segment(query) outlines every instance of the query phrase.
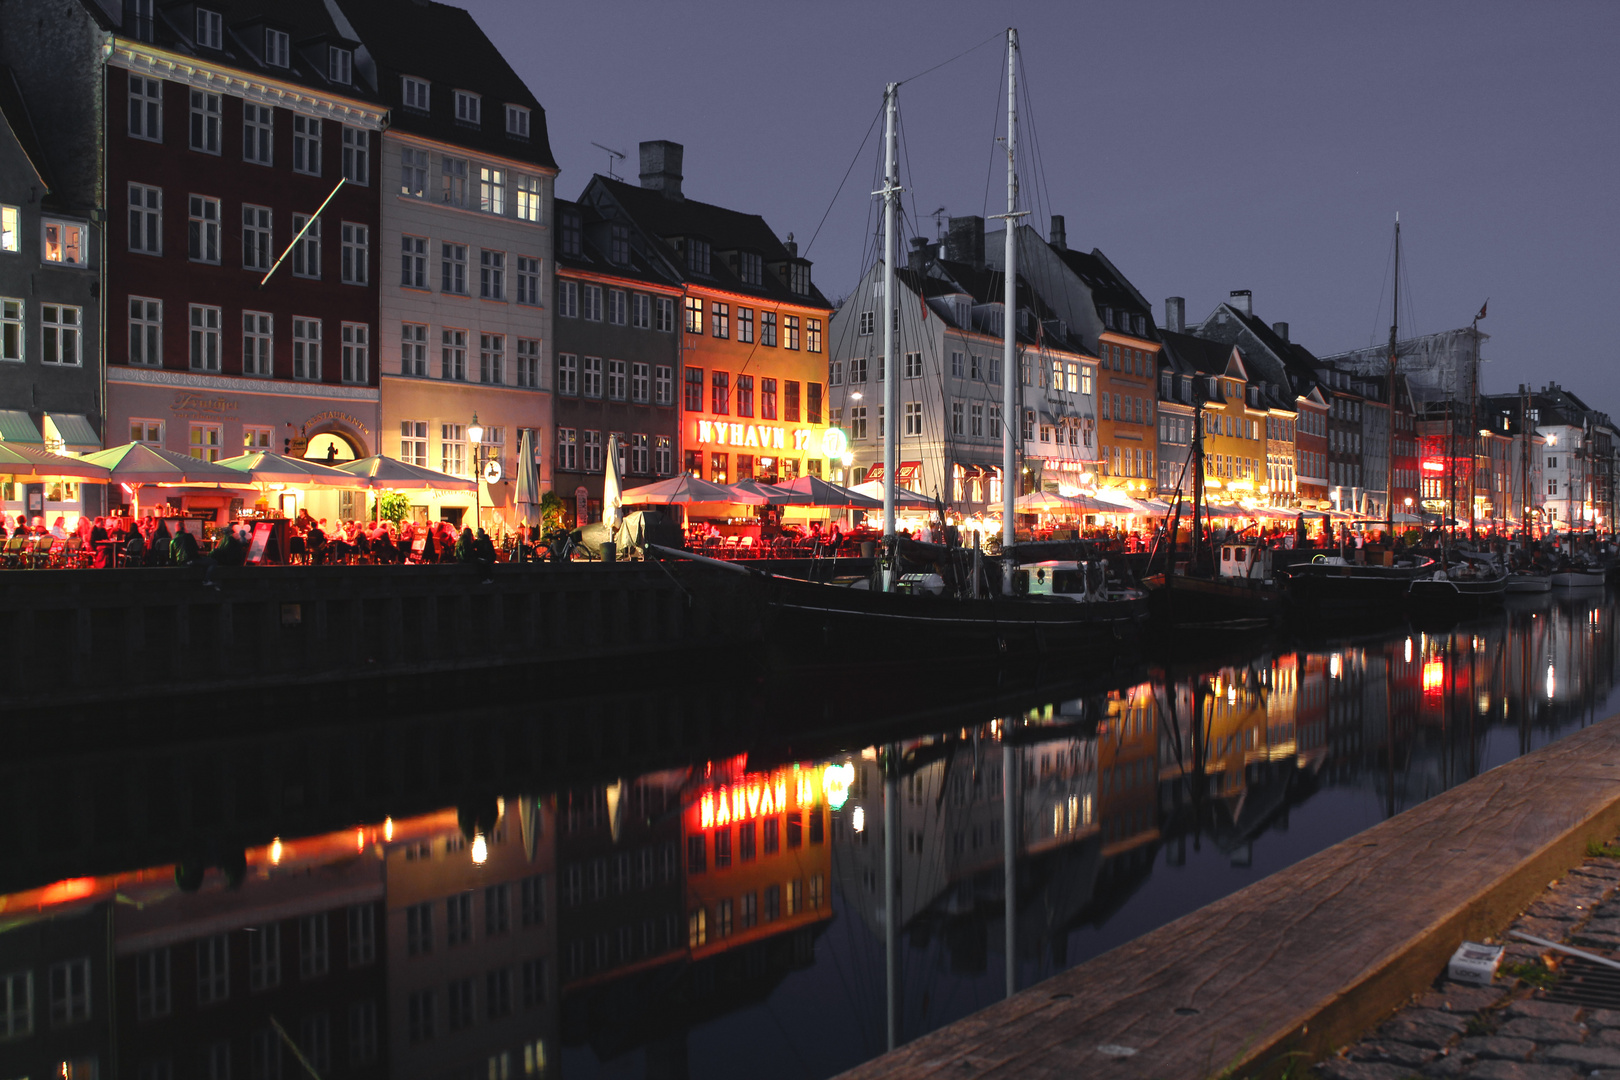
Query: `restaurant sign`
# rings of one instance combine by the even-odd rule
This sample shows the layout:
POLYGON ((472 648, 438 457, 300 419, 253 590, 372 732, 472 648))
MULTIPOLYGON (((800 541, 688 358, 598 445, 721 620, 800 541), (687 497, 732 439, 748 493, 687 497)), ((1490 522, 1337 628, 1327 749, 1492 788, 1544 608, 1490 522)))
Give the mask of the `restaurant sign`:
POLYGON ((174 415, 184 417, 223 417, 226 413, 237 411, 240 404, 238 400, 232 398, 214 397, 192 392, 179 392, 169 407, 174 415))
POLYGON ((309 417, 304 426, 307 429, 328 422, 336 422, 346 425, 361 434, 369 436, 371 431, 364 422, 350 413, 336 410, 331 410, 318 413, 309 417))
MULTIPOLYGON (((696 419, 693 423, 694 443, 781 450, 786 449, 788 430, 776 425, 737 423, 696 419)), ((791 430, 791 450, 801 453, 812 448, 812 441, 817 432, 813 429, 799 428, 791 430)))

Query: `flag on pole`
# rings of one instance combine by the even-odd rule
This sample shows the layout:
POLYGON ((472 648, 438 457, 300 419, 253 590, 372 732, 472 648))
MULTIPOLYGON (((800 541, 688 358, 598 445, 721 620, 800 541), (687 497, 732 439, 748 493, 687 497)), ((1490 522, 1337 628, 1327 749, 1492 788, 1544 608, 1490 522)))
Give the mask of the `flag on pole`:
POLYGON ((1484 320, 1487 316, 1488 299, 1482 306, 1474 321, 1484 320))

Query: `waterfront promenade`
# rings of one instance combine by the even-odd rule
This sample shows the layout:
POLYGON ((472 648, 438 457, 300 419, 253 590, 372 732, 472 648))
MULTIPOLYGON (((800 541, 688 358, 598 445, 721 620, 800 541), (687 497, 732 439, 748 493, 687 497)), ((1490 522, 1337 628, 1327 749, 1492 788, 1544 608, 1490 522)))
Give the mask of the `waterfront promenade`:
POLYGON ((1083 1076, 1100 1080, 1280 1075, 1288 1065, 1324 1059, 1430 986, 1460 942, 1501 932, 1553 880, 1583 859, 1589 841, 1611 838, 1620 827, 1620 718, 1611 718, 1491 771, 1237 892, 844 1074, 847 1079, 1083 1076))

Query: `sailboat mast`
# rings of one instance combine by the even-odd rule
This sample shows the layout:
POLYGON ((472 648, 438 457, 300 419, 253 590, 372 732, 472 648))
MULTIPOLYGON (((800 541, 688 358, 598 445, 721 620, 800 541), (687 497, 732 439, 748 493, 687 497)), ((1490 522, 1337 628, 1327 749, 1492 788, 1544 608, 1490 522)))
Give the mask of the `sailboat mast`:
POLYGON ((882 423, 884 436, 884 543, 885 559, 882 581, 883 592, 892 591, 897 541, 896 501, 899 431, 899 394, 900 376, 897 366, 895 267, 897 252, 897 210, 899 197, 897 139, 897 111, 898 83, 889 83, 886 89, 886 106, 884 212, 883 318, 884 322, 884 377, 882 423))
POLYGON ((1388 541, 1393 545, 1394 531, 1395 426, 1396 411, 1394 378, 1398 362, 1397 347, 1400 270, 1400 227, 1398 211, 1395 222, 1394 268, 1394 283, 1386 384, 1386 404, 1388 412, 1387 429, 1388 446, 1387 451, 1386 509, 1388 541))
POLYGON ((1003 594, 1012 594, 1015 561, 1011 555, 1015 542, 1015 500, 1021 485, 1017 470, 1014 435, 1022 430, 1022 418, 1015 400, 1017 372, 1016 361, 1016 233, 1018 193, 1016 167, 1017 102, 1016 87, 1017 30, 1009 27, 1007 35, 1008 108, 1006 143, 1007 165, 1007 203, 1005 225, 1002 388, 1003 392, 1003 467, 1002 500, 1003 594))

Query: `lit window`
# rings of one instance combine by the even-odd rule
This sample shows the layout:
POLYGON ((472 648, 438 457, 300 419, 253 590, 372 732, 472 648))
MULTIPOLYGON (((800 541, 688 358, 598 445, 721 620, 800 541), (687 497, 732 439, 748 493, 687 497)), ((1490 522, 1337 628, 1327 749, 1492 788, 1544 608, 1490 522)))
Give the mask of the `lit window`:
POLYGON ((459 122, 476 126, 481 125, 481 99, 479 95, 466 91, 456 90, 455 95, 455 118, 459 122))
MULTIPOLYGON (((212 462, 218 461, 222 454, 222 425, 209 423, 191 423, 189 455, 197 459, 212 462)), ((215 996, 211 997, 206 996, 211 990, 200 987, 199 996, 200 1001, 220 1000, 227 995, 228 979, 221 974, 212 990, 215 996)), ((203 950, 199 946, 199 977, 201 974, 203 959, 203 950)), ((223 934, 219 940, 224 941, 223 934)))
POLYGON ((532 222, 540 222, 544 191, 542 177, 523 174, 518 174, 516 178, 516 216, 521 220, 532 222))
POLYGON ((530 112, 528 108, 508 103, 506 107, 506 130, 508 134, 520 138, 528 138, 530 133, 530 112))
POLYGON ((83 266, 87 264, 86 232, 85 226, 56 220, 46 219, 43 223, 43 261, 74 266, 83 266))
POLYGON ((479 167, 480 184, 479 188, 480 200, 480 209, 484 212, 499 215, 504 214, 505 200, 505 171, 488 167, 479 167))
POLYGON ((20 252, 20 240, 19 233, 20 215, 17 207, 9 206, 0 206, 0 251, 15 253, 20 252))

